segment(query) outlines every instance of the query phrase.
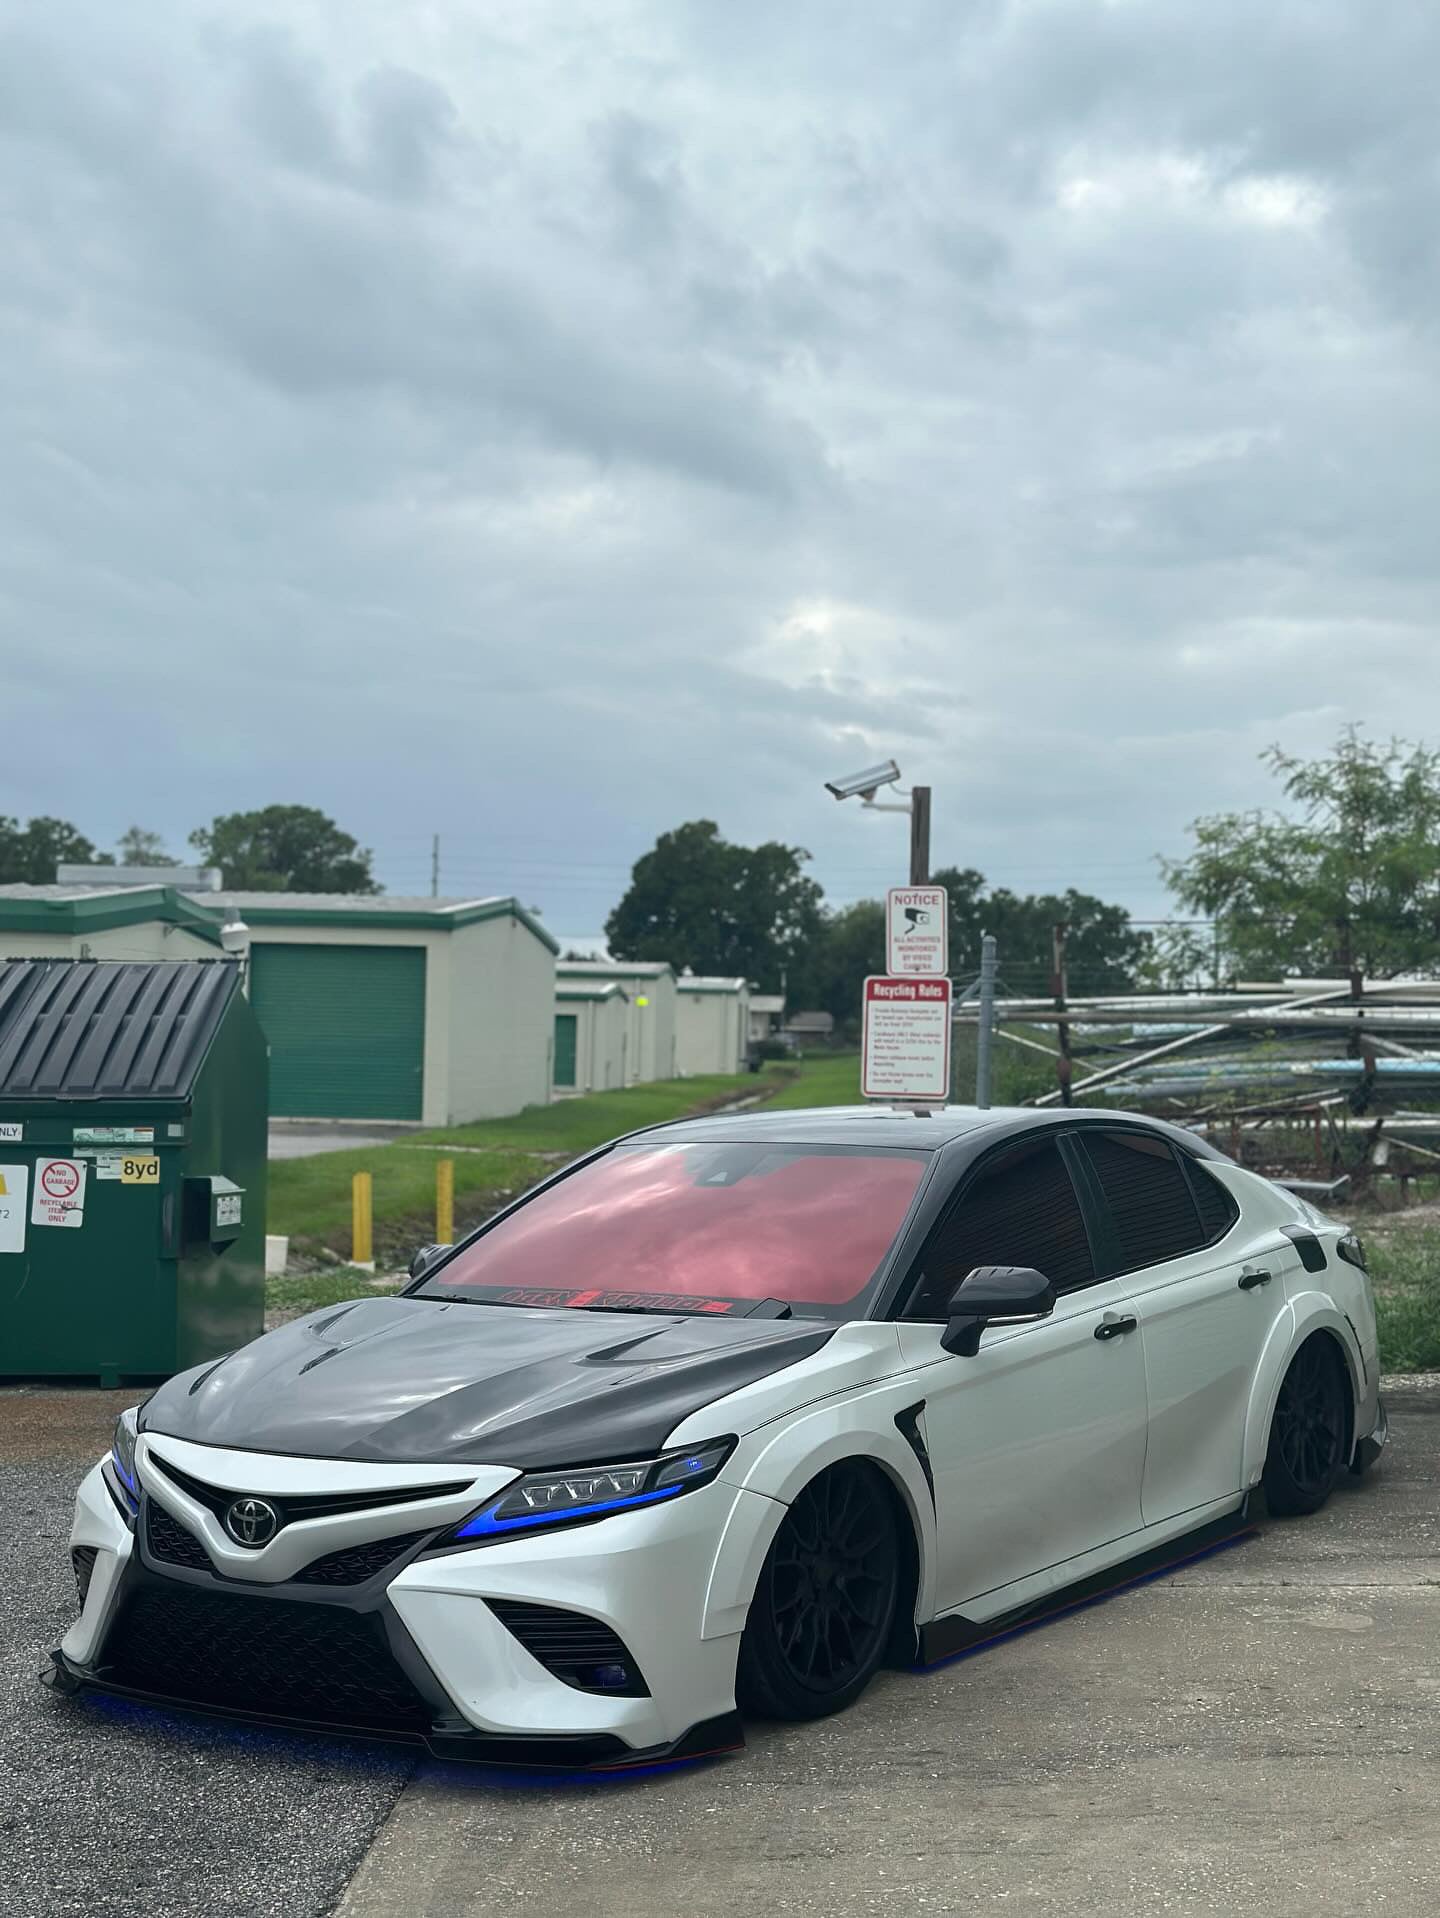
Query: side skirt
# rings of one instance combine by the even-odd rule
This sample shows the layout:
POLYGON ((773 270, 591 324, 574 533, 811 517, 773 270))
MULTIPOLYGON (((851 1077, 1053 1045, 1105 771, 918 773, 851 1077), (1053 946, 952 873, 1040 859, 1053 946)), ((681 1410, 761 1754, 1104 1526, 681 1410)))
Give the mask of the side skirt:
POLYGON ((946 1614, 919 1627, 917 1669, 925 1669, 965 1655, 1159 1577, 1183 1565, 1256 1535, 1258 1530, 1250 1516, 1250 1494, 1246 1495, 1235 1511, 1212 1520, 1192 1532, 1181 1535, 991 1619, 976 1621, 957 1613, 946 1614))

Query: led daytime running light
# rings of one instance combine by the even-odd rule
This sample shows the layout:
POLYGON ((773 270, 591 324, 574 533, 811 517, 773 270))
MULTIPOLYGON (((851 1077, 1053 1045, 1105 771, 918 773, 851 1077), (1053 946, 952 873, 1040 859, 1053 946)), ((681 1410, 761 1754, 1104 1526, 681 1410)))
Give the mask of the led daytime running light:
POLYGON ((732 1437, 654 1459, 603 1467, 525 1474, 457 1529, 456 1541, 492 1538, 511 1532, 604 1517, 617 1511, 660 1503, 713 1480, 735 1445, 732 1437))

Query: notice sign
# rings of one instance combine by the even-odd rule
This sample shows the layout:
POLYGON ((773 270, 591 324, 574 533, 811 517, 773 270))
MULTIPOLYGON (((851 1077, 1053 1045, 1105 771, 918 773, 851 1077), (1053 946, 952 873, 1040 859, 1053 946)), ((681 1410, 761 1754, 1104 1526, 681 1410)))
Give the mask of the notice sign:
POLYGON ((37 1161, 30 1223, 43 1226, 79 1227, 83 1221, 86 1169, 84 1160, 42 1158, 37 1161))
POLYGON ((24 1129, 23 1122, 0 1122, 0 1142, 18 1143, 22 1141, 24 1129))
POLYGON ((943 1102, 949 1097, 951 1017, 951 985, 948 979, 872 977, 865 980, 864 996, 862 1092, 864 1097, 902 1102, 943 1102))
POLYGON ((29 1167, 23 1164, 0 1164, 0 1254, 23 1252, 25 1247, 26 1213, 29 1167))
POLYGON ((948 895, 944 887, 916 886, 891 888, 887 893, 887 965, 891 976, 945 977, 948 973, 948 895))

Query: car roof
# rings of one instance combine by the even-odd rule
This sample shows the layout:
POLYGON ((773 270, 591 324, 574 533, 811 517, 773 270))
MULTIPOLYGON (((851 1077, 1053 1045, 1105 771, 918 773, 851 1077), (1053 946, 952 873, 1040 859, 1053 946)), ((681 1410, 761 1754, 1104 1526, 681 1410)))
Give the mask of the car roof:
POLYGON ((995 1138, 1024 1131, 1060 1127, 1080 1120, 1138 1125, 1171 1139, 1199 1157, 1224 1156, 1199 1137, 1159 1119, 1109 1108, 1060 1108, 947 1106, 918 1111, 909 1107, 857 1105, 774 1110, 765 1107, 670 1122, 635 1135, 675 1142, 711 1143, 716 1142, 842 1145, 937 1150, 963 1138, 978 1150, 995 1138))

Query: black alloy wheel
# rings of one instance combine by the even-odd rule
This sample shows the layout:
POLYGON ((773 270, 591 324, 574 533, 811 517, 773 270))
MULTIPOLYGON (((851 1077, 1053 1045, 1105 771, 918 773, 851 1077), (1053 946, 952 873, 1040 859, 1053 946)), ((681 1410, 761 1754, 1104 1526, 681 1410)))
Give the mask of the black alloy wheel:
POLYGON ((855 1460, 832 1467, 807 1485, 795 1499, 765 1561, 748 1618, 737 1670, 737 1700, 742 1710, 761 1716, 794 1720, 820 1717, 842 1709, 859 1695, 884 1659, 895 1621, 902 1569, 899 1528, 894 1503, 881 1473, 871 1464, 855 1460))
POLYGON ((1263 1480, 1269 1511, 1286 1516, 1315 1513, 1325 1502, 1343 1470, 1348 1432, 1349 1385, 1340 1356, 1331 1339, 1319 1334, 1306 1342, 1295 1356, 1282 1384, 1274 1415, 1263 1480))

